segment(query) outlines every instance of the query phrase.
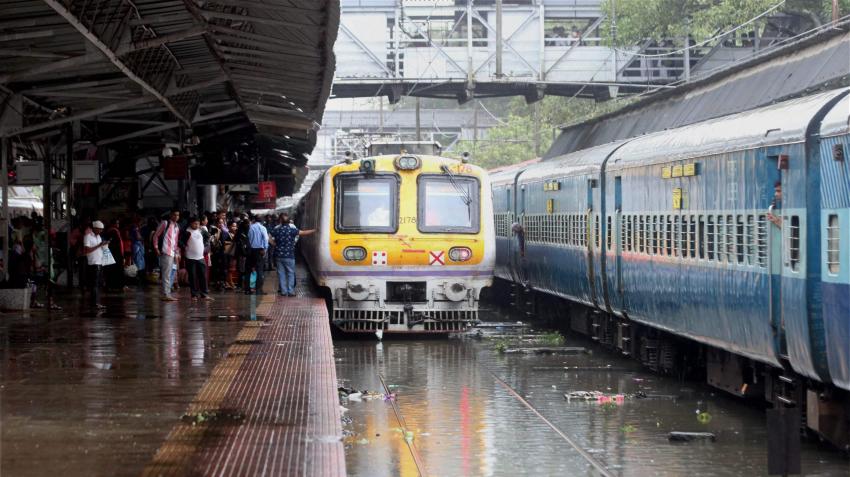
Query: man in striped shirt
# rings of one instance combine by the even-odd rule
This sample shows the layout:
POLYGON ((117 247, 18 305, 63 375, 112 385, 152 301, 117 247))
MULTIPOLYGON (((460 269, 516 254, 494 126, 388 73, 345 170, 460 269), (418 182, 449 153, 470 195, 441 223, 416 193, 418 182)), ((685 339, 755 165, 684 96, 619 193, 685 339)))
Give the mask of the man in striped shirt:
POLYGON ((160 265, 160 270, 163 295, 162 299, 166 301, 177 301, 171 294, 172 287, 171 272, 174 264, 175 256, 178 255, 179 220, 180 214, 179 210, 172 210, 168 219, 163 221, 155 232, 153 239, 153 245, 155 252, 159 257, 160 265))

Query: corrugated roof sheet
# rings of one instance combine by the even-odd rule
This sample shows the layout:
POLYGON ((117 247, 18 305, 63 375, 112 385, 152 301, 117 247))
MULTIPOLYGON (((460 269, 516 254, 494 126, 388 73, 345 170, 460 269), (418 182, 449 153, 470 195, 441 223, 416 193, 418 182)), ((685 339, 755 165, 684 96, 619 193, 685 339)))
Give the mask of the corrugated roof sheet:
POLYGON ((657 93, 622 110, 590 121, 565 128, 545 156, 547 160, 574 151, 622 139, 690 124, 704 120, 728 115, 828 88, 850 84, 850 23, 845 22, 833 28, 826 29, 813 36, 721 71, 698 81, 657 93))

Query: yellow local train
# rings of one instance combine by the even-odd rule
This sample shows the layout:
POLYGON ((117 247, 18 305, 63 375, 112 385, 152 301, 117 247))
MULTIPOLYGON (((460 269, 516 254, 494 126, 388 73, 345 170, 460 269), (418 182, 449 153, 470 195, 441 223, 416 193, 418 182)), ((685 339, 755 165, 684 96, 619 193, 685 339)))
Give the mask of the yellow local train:
POLYGON ((352 332, 409 333, 446 333, 462 331, 477 320, 480 291, 492 283, 495 259, 493 214, 489 180, 485 170, 463 161, 432 155, 403 154, 381 155, 346 161, 331 167, 319 178, 299 205, 302 229, 317 229, 317 233, 302 238, 302 250, 316 283, 326 289, 332 302, 332 322, 342 330, 352 332))

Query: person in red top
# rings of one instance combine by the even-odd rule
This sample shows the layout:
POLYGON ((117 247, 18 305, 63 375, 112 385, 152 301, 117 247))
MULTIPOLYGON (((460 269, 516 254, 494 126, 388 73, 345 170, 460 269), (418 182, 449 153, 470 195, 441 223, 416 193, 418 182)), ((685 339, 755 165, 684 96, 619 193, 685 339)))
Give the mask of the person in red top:
POLYGON ((175 256, 179 256, 178 244, 179 232, 179 225, 180 211, 175 209, 170 214, 167 220, 163 221, 158 228, 153 237, 153 246, 156 254, 160 260, 160 266, 163 296, 162 300, 169 301, 176 301, 177 299, 172 296, 172 276, 171 271, 174 264, 175 256))

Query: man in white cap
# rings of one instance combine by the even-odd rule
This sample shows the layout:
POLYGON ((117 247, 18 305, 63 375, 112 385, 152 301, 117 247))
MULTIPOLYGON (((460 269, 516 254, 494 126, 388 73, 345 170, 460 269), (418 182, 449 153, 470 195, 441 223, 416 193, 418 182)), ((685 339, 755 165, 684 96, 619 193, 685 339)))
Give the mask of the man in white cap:
POLYGON ((95 220, 92 224, 92 227, 84 237, 84 253, 87 259, 87 276, 89 279, 91 290, 90 302, 92 307, 96 309, 101 309, 106 308, 99 301, 101 273, 104 256, 103 251, 104 247, 108 246, 109 241, 104 242, 100 236, 104 228, 104 224, 100 221, 95 220))

